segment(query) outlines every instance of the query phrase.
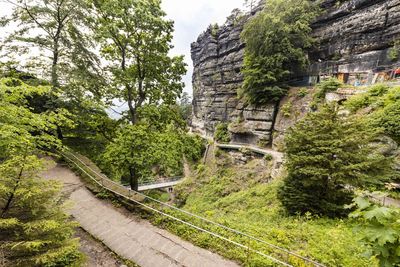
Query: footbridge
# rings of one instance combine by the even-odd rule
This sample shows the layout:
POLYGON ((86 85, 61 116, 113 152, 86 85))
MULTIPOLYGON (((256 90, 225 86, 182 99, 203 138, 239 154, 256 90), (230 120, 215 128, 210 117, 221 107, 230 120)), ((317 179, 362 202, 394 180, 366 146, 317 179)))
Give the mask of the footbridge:
POLYGON ((167 188, 170 189, 183 181, 183 177, 172 177, 174 178, 169 178, 162 180, 155 181, 146 183, 139 184, 138 191, 140 192, 150 190, 159 189, 163 189, 167 188))

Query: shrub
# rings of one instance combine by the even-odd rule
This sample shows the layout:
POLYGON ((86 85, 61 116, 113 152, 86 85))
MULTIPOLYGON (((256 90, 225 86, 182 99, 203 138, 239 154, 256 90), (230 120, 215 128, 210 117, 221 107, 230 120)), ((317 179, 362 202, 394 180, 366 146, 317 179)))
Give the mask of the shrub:
POLYGON ((346 185, 360 186, 375 180, 384 175, 389 168, 390 160, 375 152, 373 148, 368 145, 376 137, 376 132, 366 127, 362 120, 346 119, 339 116, 337 108, 332 105, 326 105, 318 112, 310 113, 293 128, 289 130, 286 136, 286 155, 287 161, 286 166, 288 173, 280 190, 278 196, 286 210, 291 214, 310 212, 319 215, 325 215, 330 217, 343 216, 349 212, 343 206, 350 203, 353 193, 346 185))
POLYGON ((227 143, 230 142, 231 138, 228 129, 228 124, 226 123, 220 123, 218 124, 217 124, 214 135, 215 140, 219 142, 227 143))
POLYGON ((291 114, 292 104, 291 102, 287 102, 287 103, 283 105, 281 109, 283 116, 288 117, 290 117, 291 114))
POLYGON ((305 97, 308 93, 308 89, 306 88, 300 88, 298 91, 297 96, 301 98, 305 97))
POLYGON ((395 42, 393 47, 389 49, 389 51, 388 56, 390 60, 394 61, 398 59, 399 58, 400 50, 400 40, 399 40, 395 42))
POLYGON ((400 101, 398 101, 394 103, 387 106, 375 114, 373 120, 373 125, 376 127, 381 127, 384 129, 384 133, 396 140, 398 142, 400 142, 400 101))
POLYGON ((273 158, 274 157, 270 154, 265 154, 264 156, 264 160, 267 161, 271 161, 273 158))
POLYGON ((317 87, 318 87, 318 90, 315 96, 318 99, 322 99, 325 97, 326 93, 331 92, 336 90, 342 86, 342 84, 338 79, 331 77, 333 78, 330 78, 321 82, 317 87))

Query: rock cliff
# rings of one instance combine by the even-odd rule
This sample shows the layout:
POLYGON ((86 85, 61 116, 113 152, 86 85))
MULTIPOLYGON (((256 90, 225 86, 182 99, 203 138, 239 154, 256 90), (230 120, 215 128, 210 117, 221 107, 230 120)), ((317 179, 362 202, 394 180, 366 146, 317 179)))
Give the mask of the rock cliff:
MULTIPOLYGON (((193 79, 193 129, 212 136, 216 124, 220 122, 229 122, 233 141, 241 143, 266 144, 271 140, 276 115, 278 108, 278 103, 272 103, 263 107, 246 106, 238 97, 237 92, 243 80, 241 72, 245 44, 240 41, 240 34, 244 25, 251 15, 242 13, 238 10, 234 10, 224 25, 219 27, 211 26, 199 36, 197 41, 192 44, 191 49, 194 66, 193 79)), ((375 72, 392 67, 395 63, 388 58, 388 51, 394 41, 400 39, 400 0, 348 0, 339 5, 337 0, 325 0, 322 5, 325 12, 312 25, 314 37, 318 40, 318 45, 308 54, 312 63, 308 74, 312 76, 335 73, 361 73, 371 76, 375 72)))

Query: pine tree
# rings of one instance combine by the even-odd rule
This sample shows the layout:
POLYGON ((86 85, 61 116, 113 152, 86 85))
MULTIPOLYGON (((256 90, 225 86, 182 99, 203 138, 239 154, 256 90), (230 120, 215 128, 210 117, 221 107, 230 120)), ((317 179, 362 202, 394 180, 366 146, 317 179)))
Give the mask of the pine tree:
POLYGON ((39 96, 44 95, 52 89, 48 86, 30 86, 19 80, 9 78, 0 80, 0 253, 0 262, 7 266, 77 266, 81 260, 81 255, 78 249, 78 241, 72 238, 74 223, 70 222, 68 216, 63 213, 60 197, 60 185, 50 181, 46 181, 37 176, 42 169, 43 163, 37 158, 36 153, 44 153, 60 145, 60 141, 51 133, 58 127, 54 124, 63 125, 69 122, 63 110, 37 112, 29 106, 29 101, 33 95, 39 96))
POLYGON ((63 212, 60 197, 60 191, 61 185, 54 182, 44 180, 36 175, 41 169, 41 161, 35 156, 24 154, 12 158, 0 164, 0 247, 6 260, 6 266, 79 266, 83 258, 79 250, 79 241, 72 237, 76 223, 70 221, 68 216, 63 212))
POLYGON ((288 131, 286 138, 286 151, 288 176, 284 179, 284 183, 280 190, 278 196, 284 206, 290 214, 310 212, 314 214, 325 215, 333 217, 345 215, 348 211, 344 209, 344 205, 351 203, 353 196, 352 186, 363 186, 367 183, 378 183, 390 168, 390 160, 379 154, 370 144, 376 136, 377 131, 367 127, 365 123, 358 118, 345 118, 340 116, 336 107, 331 105, 322 106, 320 111, 309 114, 293 128, 288 131))

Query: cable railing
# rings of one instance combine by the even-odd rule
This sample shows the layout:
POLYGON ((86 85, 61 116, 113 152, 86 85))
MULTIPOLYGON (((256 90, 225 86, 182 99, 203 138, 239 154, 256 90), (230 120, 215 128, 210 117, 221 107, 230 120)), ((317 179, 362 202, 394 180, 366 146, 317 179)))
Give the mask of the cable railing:
MULTIPOLYGON (((69 151, 67 152, 59 152, 65 158, 75 165, 79 169, 83 172, 92 180, 101 187, 117 195, 127 199, 147 209, 184 224, 190 227, 218 238, 257 254, 274 262, 284 266, 289 266, 293 267, 294 266, 288 263, 290 257, 291 257, 301 261, 309 266, 326 267, 325 265, 286 249, 266 241, 243 232, 213 221, 201 216, 179 208, 151 197, 139 192, 130 189, 109 179, 108 177, 92 168, 73 153, 69 151), (230 232, 257 242, 286 255, 286 262, 283 261, 265 253, 238 242, 232 240, 217 233, 205 229, 166 213, 148 205, 142 202, 145 198, 160 205, 182 213, 230 232), (78 165, 82 164, 84 168, 78 165)), ((278 254, 283 258, 283 254, 278 254)))

